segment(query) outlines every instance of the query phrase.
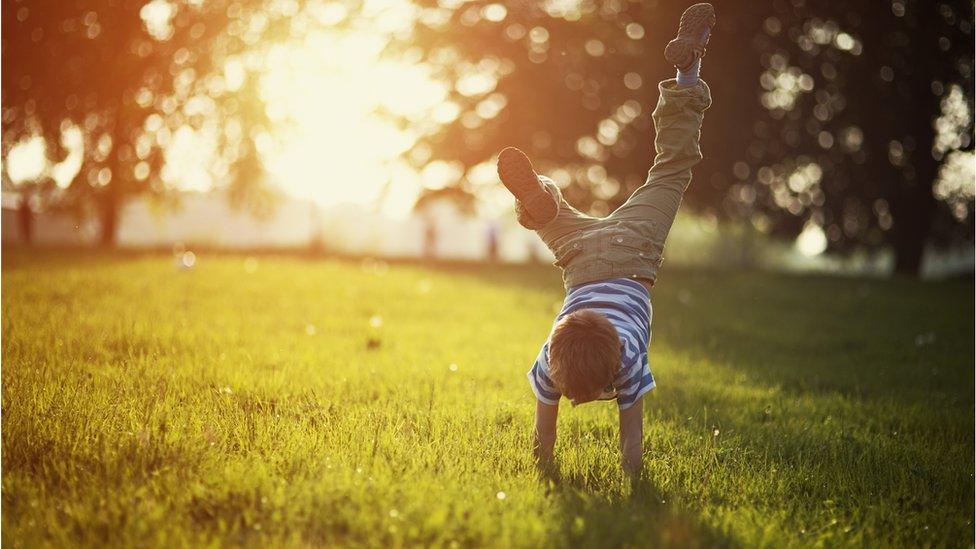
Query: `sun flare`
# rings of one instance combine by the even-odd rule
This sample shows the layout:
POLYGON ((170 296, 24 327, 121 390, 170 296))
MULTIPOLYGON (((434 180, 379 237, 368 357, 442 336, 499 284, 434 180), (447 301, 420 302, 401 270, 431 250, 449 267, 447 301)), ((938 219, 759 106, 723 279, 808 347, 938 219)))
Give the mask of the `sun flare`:
POLYGON ((346 203, 365 205, 378 204, 390 213, 402 213, 409 208, 420 187, 419 176, 398 158, 412 146, 422 126, 400 129, 391 118, 421 119, 445 99, 448 87, 433 78, 428 67, 403 61, 382 59, 381 52, 386 40, 380 32, 368 30, 343 31, 323 30, 310 33, 302 40, 273 46, 267 56, 267 65, 261 77, 261 92, 269 117, 273 121, 272 144, 262 148, 264 162, 274 182, 291 195, 312 200, 324 206, 346 203))

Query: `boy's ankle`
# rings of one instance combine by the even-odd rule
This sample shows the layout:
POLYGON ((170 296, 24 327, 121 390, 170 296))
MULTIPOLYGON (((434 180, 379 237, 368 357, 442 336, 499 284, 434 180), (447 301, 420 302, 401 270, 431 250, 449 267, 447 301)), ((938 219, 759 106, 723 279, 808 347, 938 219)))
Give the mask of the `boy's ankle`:
POLYGON ((700 80, 700 74, 701 58, 698 58, 692 65, 682 69, 678 69, 676 75, 676 81, 679 87, 690 87, 698 84, 700 80))

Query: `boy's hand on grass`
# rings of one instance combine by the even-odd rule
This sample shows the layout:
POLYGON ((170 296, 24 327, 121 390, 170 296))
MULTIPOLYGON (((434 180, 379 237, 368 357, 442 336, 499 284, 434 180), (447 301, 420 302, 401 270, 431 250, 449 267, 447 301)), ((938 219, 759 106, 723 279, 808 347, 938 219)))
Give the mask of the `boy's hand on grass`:
POLYGON ((621 410, 619 415, 621 462, 622 469, 633 479, 639 479, 642 466, 642 458, 643 416, 642 412, 643 406, 643 397, 636 400, 627 410, 621 410))

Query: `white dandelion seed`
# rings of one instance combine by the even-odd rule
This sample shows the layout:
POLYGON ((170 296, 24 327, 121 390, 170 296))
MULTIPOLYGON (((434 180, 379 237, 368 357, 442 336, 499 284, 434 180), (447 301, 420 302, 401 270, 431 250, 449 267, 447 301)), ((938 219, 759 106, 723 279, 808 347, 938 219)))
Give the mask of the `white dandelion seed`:
POLYGON ((179 257, 178 263, 180 268, 184 270, 188 270, 194 267, 196 263, 196 256, 194 252, 190 251, 187 251, 182 253, 179 257))

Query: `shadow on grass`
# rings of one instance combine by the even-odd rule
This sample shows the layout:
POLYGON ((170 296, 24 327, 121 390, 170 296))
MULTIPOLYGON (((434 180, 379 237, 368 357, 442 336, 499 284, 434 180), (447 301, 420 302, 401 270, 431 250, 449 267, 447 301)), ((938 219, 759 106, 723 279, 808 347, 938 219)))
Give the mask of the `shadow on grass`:
POLYGON ((734 544, 731 540, 696 520, 686 511, 682 511, 668 501, 667 496, 646 477, 630 481, 629 491, 618 495, 606 495, 606 489, 597 489, 593 485, 594 480, 587 475, 562 475, 556 466, 539 469, 539 480, 547 487, 548 498, 559 507, 561 539, 553 540, 557 546, 584 547, 659 547, 708 548, 729 547, 734 544))
MULTIPOLYGON (((693 520, 697 508, 760 506, 794 515, 796 532, 834 518, 838 524, 866 521, 868 539, 887 540, 895 544, 973 538, 964 523, 973 511, 972 463, 973 441, 973 288, 970 280, 931 283, 901 278, 889 280, 710 270, 672 269, 652 295, 654 310, 654 343, 650 346, 651 364, 668 357, 655 372, 662 387, 646 409, 653 422, 666 424, 667 440, 651 441, 683 455, 684 478, 672 478, 666 495, 647 481, 626 499, 607 499, 588 479, 552 478, 553 496, 565 513, 565 536, 574 545, 600 545, 603 538, 650 545, 711 546, 731 543, 693 520), (876 501, 879 511, 866 514, 853 501, 876 501), (823 502, 852 502, 826 512, 823 502), (675 507, 660 502, 678 498, 690 505, 675 507)), ((541 270, 453 271, 488 284, 507 285, 530 291, 562 293, 557 281, 541 270)))

